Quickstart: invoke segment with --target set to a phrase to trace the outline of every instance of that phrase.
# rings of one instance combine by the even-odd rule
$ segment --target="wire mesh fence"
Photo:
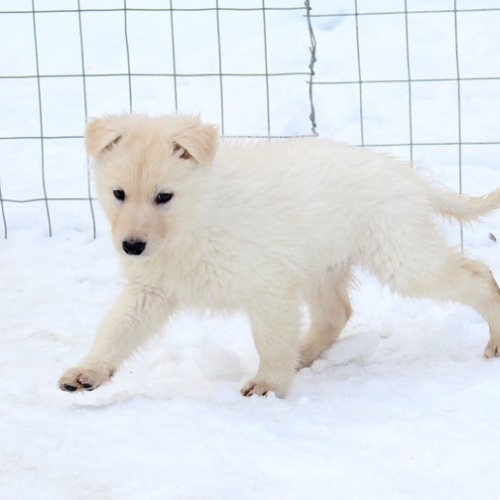
[[[5,238],[18,228],[38,226],[50,236],[64,229],[70,212],[81,231],[97,233],[98,221],[83,145],[83,130],[88,117],[117,112],[171,113],[176,112],[200,113],[203,118],[220,124],[221,134],[227,137],[279,137],[324,135],[383,150],[408,159],[441,165],[438,176],[461,192],[465,186],[474,195],[474,177],[482,174],[479,164],[491,165],[500,152],[500,67],[497,56],[500,51],[500,0],[437,0],[386,0],[375,3],[364,0],[246,0],[239,2],[221,0],[0,0],[0,46],[10,48],[0,52],[0,207]],[[464,176],[464,166],[473,170],[473,175]]]

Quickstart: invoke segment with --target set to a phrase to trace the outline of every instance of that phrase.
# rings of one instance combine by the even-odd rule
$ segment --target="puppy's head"
[[[86,148],[89,156],[93,157],[94,174],[98,197],[112,226],[113,238],[116,248],[121,254],[133,257],[148,257],[154,255],[169,243],[173,243],[184,234],[196,230],[206,192],[206,184],[209,167],[215,156],[218,139],[217,126],[201,123],[197,117],[179,116],[152,118],[141,115],[118,115],[92,120],[86,128]]]

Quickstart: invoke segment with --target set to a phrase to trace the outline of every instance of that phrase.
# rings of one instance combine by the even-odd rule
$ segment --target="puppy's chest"
[[[233,256],[215,253],[207,255],[198,254],[171,265],[164,276],[167,292],[173,295],[180,304],[189,307],[208,309],[231,309],[240,307],[253,287],[253,281],[249,279],[247,271],[241,267]]]

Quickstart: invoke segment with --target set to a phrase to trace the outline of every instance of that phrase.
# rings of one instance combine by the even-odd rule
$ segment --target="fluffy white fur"
[[[367,150],[326,140],[292,139],[280,142],[218,142],[217,128],[186,116],[152,118],[135,114],[93,120],[87,127],[86,144],[93,161],[98,197],[111,223],[114,242],[121,257],[127,286],[100,326],[91,353],[59,380],[62,390],[92,390],[108,380],[128,356],[151,335],[158,332],[171,315],[180,308],[246,311],[261,361],[257,373],[242,389],[243,395],[263,395],[270,391],[283,398],[297,368],[309,365],[336,340],[351,314],[349,295],[352,265],[360,264],[396,292],[409,296],[458,301],[474,308],[489,323],[490,339],[485,350],[486,358],[500,355],[500,291],[488,267],[449,247],[435,225],[435,214],[470,221],[500,206],[500,189],[482,198],[470,198],[445,191],[418,176],[409,164]],[[303,300],[309,305],[312,321],[309,331],[299,339],[299,304]],[[125,255],[122,242],[146,243],[142,254],[135,256]],[[174,193],[170,202],[157,204],[158,193]],[[116,199],[115,190],[123,191],[124,200]]]

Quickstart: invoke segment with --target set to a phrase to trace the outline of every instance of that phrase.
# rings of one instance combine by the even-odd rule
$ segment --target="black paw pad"
[[[61,387],[62,390],[70,392],[73,392],[77,390],[77,387],[69,384],[63,384]]]
[[[82,387],[87,391],[92,391],[96,388],[91,384],[85,383],[81,385],[83,386]]]

